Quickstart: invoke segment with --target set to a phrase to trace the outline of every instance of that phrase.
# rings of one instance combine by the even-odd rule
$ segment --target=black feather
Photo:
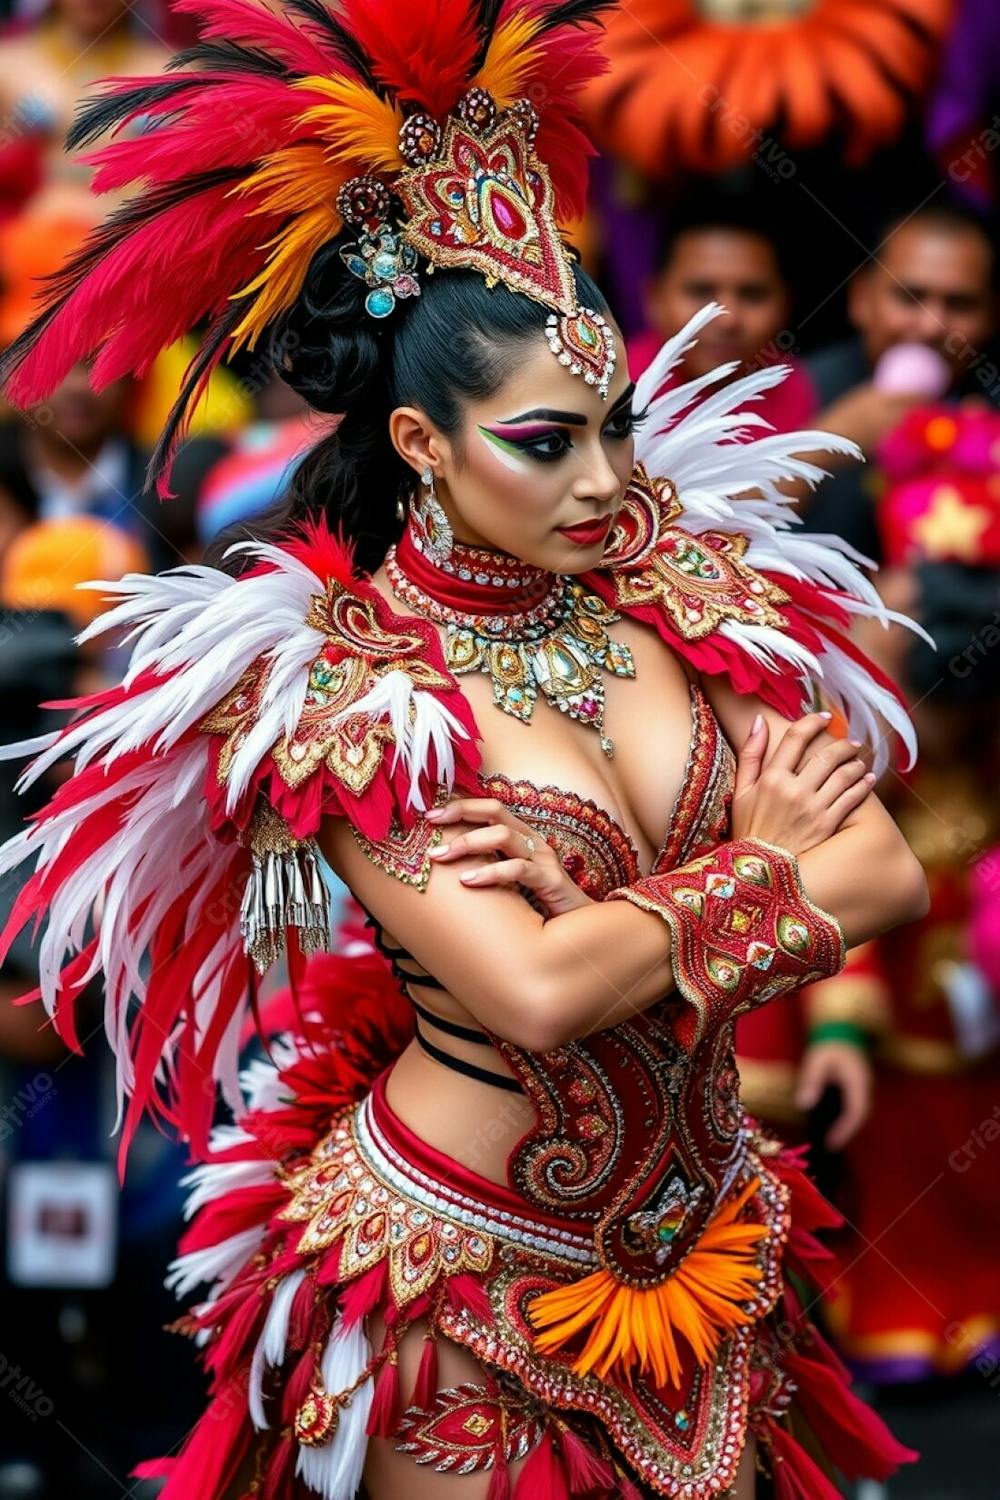
[[[67,150],[74,150],[90,144],[134,112],[196,87],[205,87],[206,80],[198,78],[164,78],[81,102],[77,107],[75,118],[66,135],[65,142]]]
[[[277,57],[241,43],[225,40],[201,40],[173,54],[166,64],[167,70],[174,71],[194,67],[202,67],[213,72],[235,72],[277,77],[292,77],[299,76]]]
[[[329,10],[322,0],[285,0],[286,9],[296,13],[319,30],[338,56],[354,70],[363,83],[380,97],[385,98],[385,90],[375,75],[373,61],[357,39]]]
[[[540,33],[550,31],[563,26],[582,26],[600,23],[603,19],[603,13],[617,7],[618,0],[561,0],[541,16]]]
[[[475,23],[479,34],[479,44],[471,73],[475,73],[482,67],[491,41],[497,27],[504,0],[474,0]]]
[[[148,464],[144,483],[144,496],[154,495],[159,477],[169,472],[177,444],[197,398],[198,388],[203,377],[212,370],[224,352],[224,347],[248,307],[243,299],[228,304],[224,312],[211,324],[187,373],[177,398],[172,406]]]

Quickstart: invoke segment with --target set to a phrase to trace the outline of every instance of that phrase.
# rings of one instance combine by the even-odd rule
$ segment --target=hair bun
[[[351,414],[363,402],[379,408],[384,404],[386,342],[381,336],[382,330],[365,311],[366,284],[347,269],[339,252],[352,236],[344,231],[318,251],[311,262],[303,287],[293,307],[272,327],[269,356],[278,375],[318,412]]]

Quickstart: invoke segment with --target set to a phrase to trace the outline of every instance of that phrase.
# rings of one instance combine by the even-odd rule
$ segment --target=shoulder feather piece
[[[861,567],[873,565],[841,538],[824,534],[795,534],[801,520],[779,482],[794,479],[815,487],[826,471],[801,455],[823,451],[861,457],[854,444],[822,430],[775,434],[751,404],[788,375],[787,367],[772,367],[749,374],[706,394],[735,370],[731,363],[666,391],[663,385],[703,327],[723,310],[709,303],[664,347],[637,384],[636,407],[648,407],[648,425],[636,441],[637,470],[603,564],[586,579],[611,606],[649,621],[675,649],[704,673],[725,673],[740,693],[756,694],[790,718],[806,710],[817,693],[845,715],[851,729],[873,746],[877,771],[887,764],[886,731],[897,733],[912,765],[916,749],[912,723],[893,683],[849,640],[850,617],[861,614],[924,632],[908,617],[887,609]]]
[[[105,1029],[117,1059],[119,1114],[126,1108],[122,1156],[143,1108],[177,1125],[196,1146],[207,1138],[217,1080],[234,1103],[239,1040],[253,984],[246,948],[264,968],[289,931],[289,957],[295,961],[326,937],[325,889],[310,844],[324,816],[343,814],[364,837],[383,838],[392,825],[406,826],[446,787],[475,787],[476,733],[471,712],[444,663],[436,633],[426,622],[397,616],[372,586],[353,577],[350,556],[322,524],[287,546],[245,545],[256,566],[238,579],[201,565],[99,585],[118,599],[81,637],[122,631],[132,643],[131,665],[121,686],[61,706],[78,712],[65,730],[0,750],[4,760],[34,756],[19,785],[29,786],[66,755],[76,769],[25,831],[0,848],[0,874],[35,861],[0,940],[0,958],[26,923],[41,924],[38,995],[64,1041],[78,1049],[74,1004],[89,981],[103,973],[106,996]]]

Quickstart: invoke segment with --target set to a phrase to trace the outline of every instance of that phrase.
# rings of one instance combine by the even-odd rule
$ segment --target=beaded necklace
[[[446,628],[445,653],[449,669],[458,676],[478,670],[492,678],[494,706],[528,724],[538,697],[598,733],[604,754],[613,755],[614,744],[604,731],[605,694],[602,673],[631,678],[636,674],[630,648],[609,638],[607,628],[621,617],[571,576],[550,574],[502,553],[455,543],[445,564],[432,561],[422,548],[420,536],[411,523],[386,558],[386,574],[395,597],[419,614]]]

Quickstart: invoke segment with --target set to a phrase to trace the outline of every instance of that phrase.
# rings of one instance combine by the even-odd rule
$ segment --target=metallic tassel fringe
[[[252,958],[258,971],[263,974],[284,951],[286,928],[296,928],[302,952],[311,953],[328,948],[330,943],[330,908],[327,888],[320,872],[314,844],[309,843],[285,850],[252,851],[252,868],[242,902],[240,923],[245,952]]]

